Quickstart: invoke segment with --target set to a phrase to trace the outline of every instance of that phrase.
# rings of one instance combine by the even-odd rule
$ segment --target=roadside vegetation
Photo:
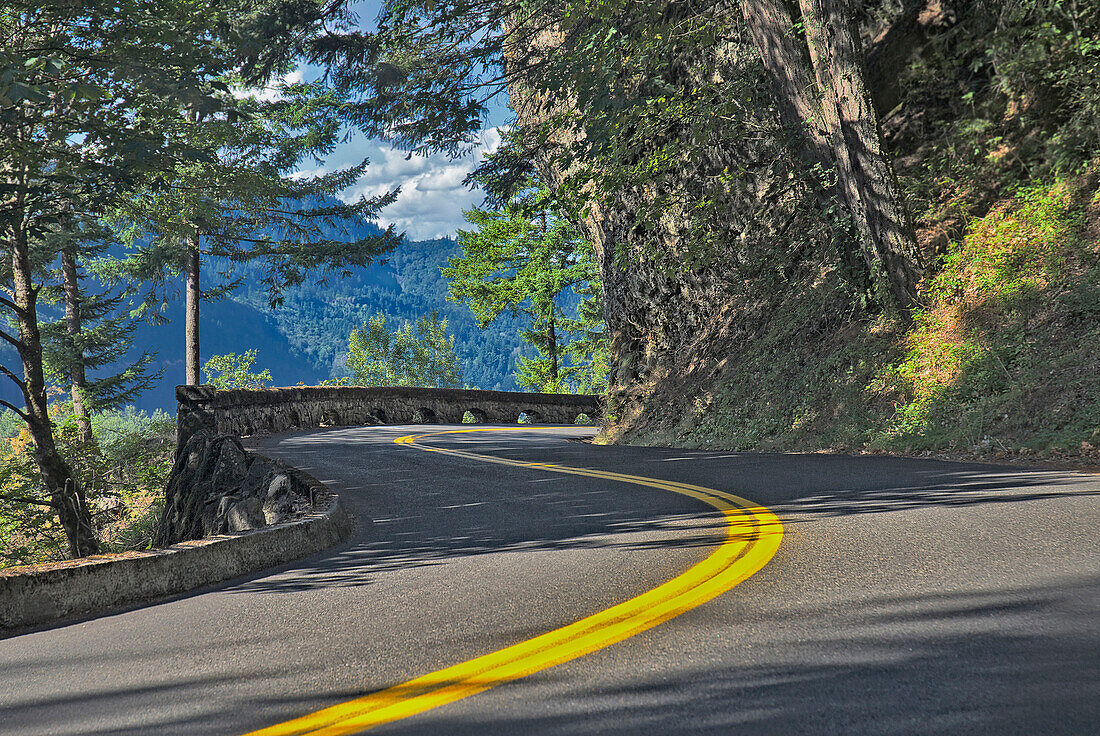
[[[346,363],[350,376],[327,382],[326,385],[391,386],[409,386],[459,388],[463,386],[462,370],[455,352],[454,336],[449,333],[447,320],[434,313],[420,317],[415,324],[406,319],[394,330],[389,329],[386,315],[378,313],[349,335]]]
[[[149,549],[163,503],[165,482],[171,468],[175,446],[175,419],[159,411],[151,415],[129,409],[93,413],[91,417],[92,440],[85,441],[70,403],[60,399],[50,405],[60,452],[74,470],[87,495],[93,529],[104,553]],[[22,420],[10,411],[0,416],[0,567],[46,563],[69,558],[65,532],[49,504],[49,497],[34,459],[32,440]]]
[[[534,178],[513,182],[497,182],[492,177],[475,175],[491,207],[469,209],[462,214],[473,230],[458,230],[458,241],[463,253],[451,259],[442,273],[449,282],[448,299],[468,305],[482,331],[506,315],[523,325],[520,335],[535,355],[520,357],[515,374],[519,387],[545,393],[601,393],[607,389],[608,349],[604,333],[601,296],[594,250],[564,215],[547,188]]]
[[[204,382],[220,390],[240,388],[251,389],[265,388],[271,384],[272,378],[269,370],[265,369],[253,374],[252,368],[256,360],[256,349],[250,349],[241,354],[232,353],[212,356],[203,366]]]
[[[941,452],[990,459],[1040,459],[1100,463],[1100,225],[1100,189],[1094,172],[1050,185],[1027,186],[971,223],[963,237],[948,246],[911,322],[885,314],[845,320],[838,328],[830,311],[842,284],[826,275],[807,298],[785,300],[739,337],[753,348],[717,360],[720,374],[707,382],[688,375],[684,381],[707,386],[679,416],[671,409],[654,409],[651,416],[624,418],[636,441],[746,450]]]

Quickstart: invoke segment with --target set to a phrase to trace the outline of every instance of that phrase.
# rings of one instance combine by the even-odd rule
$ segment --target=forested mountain
[[[257,278],[251,279],[232,295],[232,300],[267,314],[294,354],[304,357],[325,378],[346,375],[342,362],[350,332],[380,310],[392,321],[411,320],[434,311],[446,319],[462,364],[465,382],[470,386],[488,389],[515,390],[513,372],[523,342],[519,335],[519,326],[507,319],[484,330],[479,330],[467,306],[447,301],[447,283],[439,271],[458,250],[456,242],[448,239],[426,241],[406,241],[392,252],[381,265],[356,271],[346,277],[330,276],[322,283],[310,281],[287,292],[282,306],[273,310],[267,308],[267,292]],[[278,385],[288,384],[276,375]],[[263,367],[262,358],[256,365]]]
[[[513,371],[523,345],[518,326],[510,321],[480,331],[467,306],[446,301],[447,285],[439,270],[458,249],[454,241],[447,239],[427,241],[404,241],[381,264],[352,271],[347,277],[337,274],[313,278],[285,292],[283,305],[272,309],[268,304],[268,290],[261,282],[258,266],[238,267],[233,274],[245,282],[224,299],[205,304],[199,321],[203,363],[212,355],[257,349],[256,369],[270,369],[275,385],[315,384],[347,373],[342,363],[351,330],[381,310],[394,324],[435,311],[448,320],[467,385],[490,389],[515,390]],[[158,351],[156,365],[166,373],[155,389],[134,402],[141,409],[174,409],[174,386],[184,383],[182,305],[177,304],[164,313],[168,324],[141,326],[134,347]]]
[[[468,307],[446,300],[447,284],[439,270],[459,248],[452,239],[426,241],[404,241],[379,265],[357,269],[345,277],[334,273],[318,284],[319,276],[287,291],[282,306],[272,309],[257,266],[237,268],[234,275],[245,282],[224,299],[204,303],[200,319],[200,338],[203,363],[212,355],[257,350],[256,369],[270,369],[274,385],[315,384],[346,373],[342,363],[351,330],[381,310],[394,324],[436,311],[447,320],[467,385],[487,389],[516,390],[513,372],[524,345],[518,324],[506,317],[484,330],[478,328]],[[175,411],[174,386],[184,383],[183,303],[175,298],[161,315],[167,323],[141,325],[136,333],[131,357],[147,349],[157,353],[152,368],[165,372],[153,389],[134,400],[138,409]],[[16,368],[18,358],[5,352],[4,364]],[[18,397],[5,386],[3,397],[18,402]],[[210,267],[210,286],[220,280]]]

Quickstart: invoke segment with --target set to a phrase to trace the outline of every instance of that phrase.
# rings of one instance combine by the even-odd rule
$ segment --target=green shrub
[[[93,522],[104,551],[113,552],[148,548],[152,541],[152,531],[163,505],[163,490],[172,465],[175,442],[174,421],[160,410],[151,415],[130,408],[99,413],[92,416],[93,442],[82,441],[78,424],[69,404],[60,401],[51,407],[59,450],[78,476],[93,514]],[[24,427],[0,442],[0,567],[64,560],[67,548],[64,533],[49,502],[35,462],[29,434]]]

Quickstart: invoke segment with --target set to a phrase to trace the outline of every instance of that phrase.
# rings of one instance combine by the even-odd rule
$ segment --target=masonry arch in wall
[[[463,417],[463,423],[471,423],[482,424],[487,423],[488,419],[486,412],[478,407],[471,407],[466,410]],[[467,422],[467,416],[472,420]]]
[[[438,417],[436,413],[432,408],[424,406],[417,409],[414,413],[412,419],[412,423],[427,424],[435,424],[439,423]]]
[[[525,423],[536,424],[543,423],[543,416],[539,411],[529,408],[522,410],[516,420],[519,423]]]

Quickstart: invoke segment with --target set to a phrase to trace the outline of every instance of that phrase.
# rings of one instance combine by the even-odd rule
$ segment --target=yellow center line
[[[704,487],[653,478],[546,463],[526,462],[418,444],[418,440],[444,435],[486,431],[507,431],[496,428],[479,428],[410,435],[395,439],[395,443],[442,454],[485,462],[623,482],[675,492],[701,500],[721,512],[726,521],[725,539],[711,555],[668,582],[624,602],[560,628],[488,654],[422,676],[409,681],[288,721],[249,733],[245,736],[294,736],[308,733],[315,736],[357,733],[380,724],[402,719],[470,696],[588,654],[635,635],[715,598],[760,570],[775,555],[783,535],[782,523],[770,510],[732,494]]]

